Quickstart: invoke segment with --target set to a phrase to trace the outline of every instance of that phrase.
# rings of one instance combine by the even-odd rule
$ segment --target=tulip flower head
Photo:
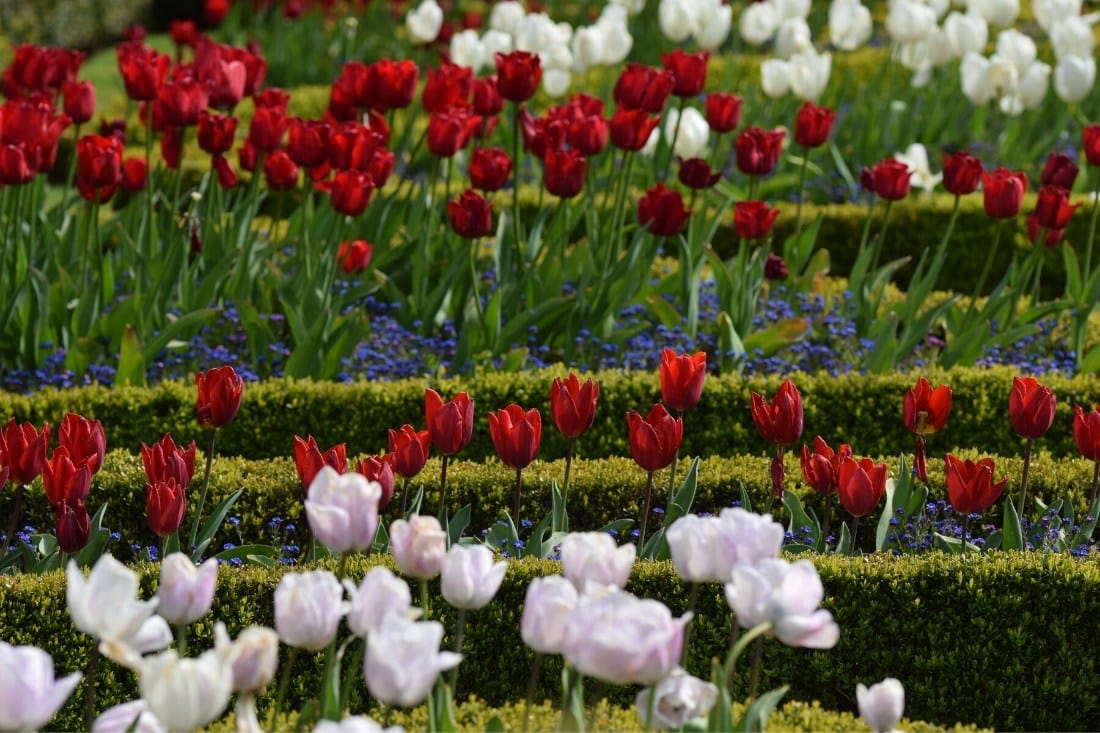
[[[982,168],[981,161],[964,150],[951,154],[944,154],[943,159],[943,185],[947,191],[957,196],[965,195],[976,191],[981,180]]]
[[[738,564],[732,569],[732,581],[725,584],[725,593],[727,602],[736,615],[737,622],[743,628],[749,629],[770,621],[775,636],[784,644],[794,647],[829,649],[836,645],[839,635],[839,629],[830,612],[819,607],[824,597],[824,589],[816,568],[809,560],[800,560],[792,563],[780,558],[762,560],[752,565]]]
[[[861,716],[874,733],[887,733],[895,729],[904,712],[904,688],[901,682],[895,678],[886,678],[880,682],[867,687],[861,683],[857,684],[856,693],[858,708]]]
[[[172,477],[186,490],[194,474],[196,447],[194,440],[186,448],[176,445],[170,434],[166,433],[162,439],[150,446],[141,443],[141,452],[147,483],[152,484]]]
[[[783,383],[769,404],[764,396],[754,392],[751,396],[751,412],[753,420],[761,436],[770,443],[777,446],[784,446],[797,442],[801,436],[803,424],[803,410],[801,394],[791,380],[787,379]]]
[[[43,464],[42,477],[43,486],[47,497],[56,509],[65,500],[71,505],[78,501],[82,502],[86,499],[90,489],[91,473],[87,464],[81,461],[78,465],[74,463],[67,448],[60,445],[53,453],[49,461]],[[96,461],[96,457],[92,455],[91,460]]]
[[[350,602],[347,617],[348,626],[354,634],[364,637],[379,629],[387,616],[398,615],[407,618],[414,618],[421,613],[421,609],[413,608],[411,604],[411,595],[407,581],[399,578],[386,567],[374,567],[366,574],[358,587],[349,579],[344,579],[344,586],[350,596]]]
[[[296,467],[302,487],[308,496],[309,489],[319,471],[324,467],[329,467],[341,474],[347,472],[346,444],[341,443],[331,447],[322,453],[315,439],[310,435],[304,440],[295,434],[293,453]]]
[[[492,550],[484,544],[472,545],[454,544],[444,558],[441,567],[441,592],[445,600],[453,607],[461,609],[474,610],[482,608],[488,604],[498,591],[508,567],[508,562],[503,560],[495,562]]]
[[[815,436],[813,452],[803,444],[801,456],[801,469],[805,481],[818,495],[827,496],[836,492],[838,487],[840,466],[844,458],[852,458],[852,448],[846,444],[841,444],[835,452],[820,436]]]
[[[560,551],[562,567],[562,573],[580,592],[584,592],[586,585],[592,583],[624,589],[631,573],[636,555],[636,547],[632,544],[617,546],[614,539],[607,532],[572,532],[562,539]]]
[[[344,614],[343,589],[333,573],[326,570],[316,570],[304,573],[285,573],[277,586],[274,597],[275,615],[275,627],[282,642],[289,646],[315,651],[325,648],[334,637],[340,621]]]
[[[536,408],[525,410],[517,404],[512,404],[502,410],[492,412],[488,415],[490,435],[498,456],[505,465],[517,470],[521,470],[531,463],[537,454],[541,440],[541,415]]]
[[[186,489],[170,476],[166,478],[147,485],[146,507],[147,519],[151,529],[160,537],[166,537],[177,531],[181,525],[186,511]]]
[[[1056,399],[1050,388],[1040,384],[1037,380],[1031,377],[1014,377],[1012,389],[1009,399],[1009,411],[1013,430],[1022,437],[1029,439],[1041,438],[1049,430],[1054,420]]]
[[[1074,423],[1073,427],[1075,443],[1082,457],[1095,462],[1100,460],[1100,407],[1087,412],[1079,405],[1074,405]]]
[[[71,500],[63,499],[56,507],[56,536],[58,544],[62,551],[70,554],[78,552],[86,546],[90,535],[90,517],[82,499]]]
[[[1027,176],[1022,172],[1012,172],[1003,167],[990,172],[982,172],[983,201],[986,214],[992,218],[1005,219],[1015,218],[1019,212],[1022,204],[1023,196],[1027,188]]]
[[[166,556],[161,564],[160,584],[157,593],[157,614],[173,625],[189,625],[199,620],[209,612],[214,598],[218,563],[213,557],[197,567],[185,553],[177,552]]]
[[[928,435],[939,431],[945,426],[952,406],[952,392],[949,386],[941,385],[933,389],[926,378],[920,377],[914,387],[909,390],[905,397],[903,405],[903,419],[907,429],[920,436]]]
[[[565,437],[575,438],[585,433],[591,426],[594,420],[597,401],[599,393],[599,384],[589,379],[582,385],[576,374],[570,373],[567,379],[555,378],[552,383],[550,394],[551,415],[556,427]]]
[[[50,432],[50,425],[45,423],[40,431],[30,423],[17,424],[13,416],[2,433],[3,451],[6,466],[10,471],[10,478],[17,484],[28,485],[43,472]]]
[[[379,521],[378,513],[382,489],[377,482],[368,481],[365,476],[358,473],[340,474],[330,467],[324,466],[318,471],[309,488],[305,509],[310,528],[317,540],[334,553],[343,553],[355,550],[369,550],[373,545]]]
[[[428,388],[425,392],[425,418],[432,445],[444,456],[454,455],[464,449],[472,437],[474,402],[465,391],[458,393],[449,402],[444,402],[442,398],[435,390]]]
[[[101,466],[106,450],[106,442],[104,429],[100,420],[90,419],[74,413],[68,413],[62,419],[58,427],[59,446],[66,448],[74,463],[86,465],[92,474],[96,473]]]
[[[414,477],[423,469],[429,454],[431,442],[429,430],[416,431],[411,425],[406,424],[396,431],[391,428],[388,432],[388,442],[387,457],[392,456],[392,464],[394,472],[406,479]]]
[[[13,731],[28,730],[37,730],[44,727],[70,696],[82,677],[82,672],[76,672],[60,679],[55,678],[53,659],[47,652],[33,646],[16,646],[0,641],[0,728]]]
[[[655,404],[645,419],[635,410],[628,411],[627,417],[631,454],[636,463],[645,470],[651,472],[663,469],[671,464],[677,453],[682,441],[682,419],[672,417],[663,405]]]
[[[886,463],[875,465],[869,457],[857,461],[849,456],[840,461],[838,475],[838,493],[841,505],[854,517],[862,517],[874,510],[884,494],[887,471]]]
[[[835,112],[826,107],[816,105],[808,101],[800,108],[796,118],[794,137],[796,143],[806,148],[815,148],[825,143],[828,137],[835,119]]]
[[[660,369],[660,382],[663,402],[671,409],[683,412],[693,409],[699,401],[706,376],[706,352],[698,352],[694,354],[677,354],[672,349],[666,348],[662,350]]]
[[[1004,478],[999,482],[993,482],[994,468],[993,458],[984,458],[976,462],[969,460],[961,460],[950,454],[946,455],[946,482],[949,501],[954,509],[961,514],[982,513],[991,507],[1000,496],[1007,482]]]
[[[240,407],[244,385],[243,381],[231,366],[223,366],[195,374],[198,396],[196,404],[196,412],[198,421],[201,426],[214,429],[223,427],[234,419]]]
[[[381,492],[378,504],[379,509],[384,509],[392,499],[394,492],[394,473],[391,461],[384,456],[367,456],[356,463],[355,472],[365,477],[370,482],[378,483]]]
[[[651,728],[655,722],[660,727],[671,729],[683,729],[688,721],[707,715],[717,700],[718,690],[715,685],[690,675],[682,667],[675,667],[671,673],[655,685],[638,692],[635,701],[635,707],[641,721]],[[652,710],[654,720],[646,720]]]
[[[1100,166],[1100,125],[1092,124],[1085,127],[1082,134],[1083,148],[1088,166]]]
[[[564,577],[559,575],[535,577],[527,587],[521,620],[521,635],[525,644],[541,654],[560,654],[566,626],[570,624],[570,614],[578,600],[578,593],[574,584]]]
[[[220,651],[212,649],[195,658],[181,658],[174,649],[141,660],[138,680],[141,696],[160,722],[170,730],[192,730],[206,726],[220,716],[228,704],[232,689],[232,671]]]
[[[439,574],[446,551],[447,536],[436,517],[425,515],[414,515],[408,520],[398,519],[389,526],[390,548],[396,566],[403,574],[421,579],[430,579]]]
[[[439,650],[444,632],[443,625],[437,621],[414,622],[394,613],[386,617],[377,631],[371,634],[364,663],[363,675],[371,695],[386,704],[407,707],[418,705],[426,698],[440,673],[458,665],[463,657],[459,654]]]

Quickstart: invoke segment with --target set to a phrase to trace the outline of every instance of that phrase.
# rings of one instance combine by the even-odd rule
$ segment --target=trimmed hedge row
[[[246,385],[239,415],[217,435],[217,454],[262,458],[292,456],[293,436],[312,434],[323,447],[346,441],[350,454],[383,452],[387,444],[387,429],[407,424],[424,426],[424,389],[430,385],[446,398],[466,390],[475,401],[475,425],[472,441],[457,458],[478,461],[495,456],[487,425],[487,412],[514,402],[541,410],[544,426],[540,456],[546,460],[565,456],[567,443],[552,425],[548,395],[553,378],[569,373],[562,367],[519,373],[492,373],[463,378],[413,379],[345,384],[276,378]],[[167,382],[148,389],[91,387],[41,391],[32,395],[0,393],[0,417],[55,425],[69,411],[100,419],[106,428],[108,447],[137,452],[142,442],[150,444],[169,431],[177,442],[195,440],[201,448],[208,442],[194,417],[196,391],[193,383]],[[809,444],[818,433],[832,445],[847,441],[860,455],[892,455],[912,450],[914,441],[901,419],[904,396],[916,381],[916,374],[829,375],[792,374],[802,396],[805,411],[803,441]],[[1022,442],[1011,430],[1007,402],[1016,371],[1005,367],[928,372],[932,385],[949,384],[955,395],[947,428],[927,440],[931,455],[963,447],[985,454],[1010,455],[1022,451]],[[699,405],[685,416],[683,455],[767,455],[772,451],[756,431],[750,415],[750,394],[755,391],[772,398],[783,376],[708,376]],[[591,375],[601,386],[594,427],[576,442],[578,457],[630,456],[625,415],[632,408],[644,414],[661,398],[657,370],[650,372],[598,372]],[[1093,374],[1068,377],[1053,374],[1042,377],[1058,398],[1057,416],[1049,433],[1035,445],[1056,457],[1077,456],[1072,430],[1074,404],[1091,408],[1100,403],[1100,381]]]
[[[30,3],[24,0],[0,0],[0,34],[14,42],[85,49],[100,47],[121,37],[125,28],[133,24],[147,22],[151,14],[152,0],[39,0]]]
[[[231,512],[240,522],[224,527],[212,546],[275,543],[277,531],[269,524],[275,516],[302,528],[283,543],[300,544],[305,537],[304,495],[292,460],[284,458],[260,461],[218,457],[212,473],[208,509],[240,487],[247,488]],[[639,518],[644,501],[645,474],[629,458],[578,461],[573,468],[567,510],[573,530],[594,530],[617,518]],[[91,512],[107,503],[105,526],[120,533],[122,544],[152,545],[156,539],[145,519],[145,480],[140,456],[112,450],[94,483],[88,502]],[[494,460],[481,464],[461,460],[448,464],[447,504],[451,514],[469,503],[472,518],[465,535],[478,536],[511,510],[514,472]],[[744,486],[756,508],[766,505],[771,495],[768,456],[714,457],[701,460],[694,511],[715,513],[739,500]],[[1043,452],[1033,455],[1028,494],[1047,503],[1063,498],[1073,502],[1076,518],[1086,514],[1093,464],[1082,459],[1056,459]],[[564,460],[537,462],[525,470],[522,518],[538,521],[550,511],[550,483],[563,481]],[[23,523],[48,532],[54,527],[54,513],[37,481],[24,505]],[[410,486],[411,495],[424,488],[422,513],[438,513],[440,459],[432,459]],[[786,488],[803,496],[805,505],[821,515],[821,501],[803,483],[797,455],[786,454]],[[1006,495],[1018,496],[1022,459],[997,457],[995,478],[1008,478]],[[930,498],[946,498],[943,459],[934,451],[929,457]],[[201,471],[190,487],[190,502],[183,529],[190,528],[201,486]],[[664,508],[669,472],[663,471],[657,477],[653,506]],[[15,491],[0,492],[0,516],[9,516],[14,506]],[[401,483],[395,500],[382,514],[386,524],[400,516]],[[990,521],[1001,526],[1002,507],[1000,502],[990,511]],[[860,532],[865,549],[873,549],[873,532]],[[833,529],[838,531],[837,516],[848,517],[833,501]],[[778,501],[773,510],[785,525],[789,517]],[[897,456],[885,457],[892,475],[897,473]],[[878,511],[862,520],[863,527],[874,526]],[[682,478],[689,464],[681,460],[677,477]],[[970,449],[960,454],[973,460],[979,455]],[[1025,514],[1033,518],[1037,513],[1032,506]]]
[[[978,725],[1011,730],[1091,730],[1100,718],[1100,681],[1093,669],[1100,651],[1100,636],[1091,633],[1100,586],[1100,563],[1047,554],[951,555],[934,554],[918,557],[815,557],[827,594],[823,605],[834,613],[841,630],[838,646],[828,651],[789,649],[771,640],[764,646],[762,690],[790,683],[789,699],[819,700],[826,709],[854,710],[854,686],[894,675],[906,684],[908,716],[949,725],[963,718]],[[519,623],[526,586],[533,577],[558,572],[559,564],[549,561],[512,562],[501,590],[490,606],[469,616],[465,634],[469,660],[461,669],[459,699],[475,692],[491,705],[522,699],[534,655],[520,641]],[[66,613],[64,575],[56,571],[44,576],[0,576],[0,637],[11,643],[40,645],[53,655],[59,673],[85,667],[90,642],[73,627]],[[247,625],[273,623],[272,595],[282,570],[222,568],[213,613],[197,625],[192,636],[194,650],[211,644],[213,619],[225,620],[232,634]],[[709,583],[700,592],[691,633],[689,670],[706,677],[712,658],[722,656],[728,642],[730,615],[721,586]],[[674,576],[668,563],[638,563],[627,590],[664,601],[677,616],[687,610],[688,589]],[[290,690],[292,711],[318,690],[322,658],[299,655]],[[99,706],[132,698],[135,693],[132,675],[109,664],[100,664]],[[538,696],[557,700],[561,659],[549,658],[544,666]],[[79,729],[84,687],[82,683],[55,723],[59,729]],[[605,696],[622,706],[631,704],[635,690],[588,684],[589,700]],[[454,615],[439,598],[435,580],[432,613],[453,632]],[[142,565],[143,598],[155,590],[157,567]],[[358,578],[379,559],[356,557],[349,575]],[[741,664],[734,687],[738,698],[747,690],[748,664]]]

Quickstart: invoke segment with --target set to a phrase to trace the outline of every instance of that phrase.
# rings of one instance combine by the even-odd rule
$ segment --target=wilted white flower
[[[904,710],[904,689],[902,683],[895,678],[888,678],[868,688],[861,683],[857,684],[857,702],[860,714],[874,733],[886,733],[893,730],[902,717]]]
[[[907,147],[904,153],[895,153],[894,158],[906,164],[910,172],[910,187],[916,189],[922,189],[928,194],[942,181],[942,173],[933,174],[931,170],[927,151],[924,145],[919,143],[913,143]]]
[[[443,20],[443,11],[435,0],[425,0],[414,9],[410,9],[406,16],[406,25],[410,39],[415,44],[426,44],[435,41],[441,31]]]

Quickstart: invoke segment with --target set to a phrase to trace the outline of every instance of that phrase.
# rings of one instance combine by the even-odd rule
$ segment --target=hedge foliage
[[[823,605],[833,612],[842,633],[835,649],[824,651],[789,649],[771,640],[764,645],[761,690],[790,683],[789,700],[818,700],[825,709],[853,711],[855,685],[894,676],[906,684],[907,716],[950,726],[958,721],[1007,730],[1092,730],[1100,716],[1100,681],[1093,669],[1100,651],[1100,636],[1092,633],[1100,584],[1100,564],[1051,554],[947,555],[935,553],[918,557],[814,557],[827,593]],[[559,572],[555,561],[512,561],[500,592],[487,608],[468,615],[464,647],[470,659],[461,668],[458,698],[476,693],[492,706],[523,699],[534,655],[520,640],[519,623],[526,588],[533,577]],[[63,575],[56,571],[45,576],[0,576],[0,637],[11,643],[40,645],[53,655],[59,673],[84,668],[91,642],[76,631],[66,613]],[[192,631],[192,648],[197,651],[211,645],[213,619],[224,620],[233,634],[248,624],[273,624],[272,596],[282,570],[222,568],[214,611]],[[730,615],[721,586],[709,583],[700,590],[691,631],[689,671],[707,677],[712,658],[723,656],[728,643]],[[627,588],[636,595],[663,600],[678,616],[687,610],[688,589],[674,576],[669,563],[638,563]],[[299,655],[290,687],[292,711],[318,690],[322,658]],[[133,675],[102,663],[98,708],[134,697]],[[541,674],[538,698],[558,699],[561,659],[548,657]],[[631,705],[635,690],[590,683],[585,688],[590,702],[605,696],[619,705]],[[455,615],[438,596],[438,581],[431,582],[431,613],[449,628],[443,646],[452,645]],[[54,723],[61,729],[79,728],[84,683]],[[157,568],[141,565],[143,598],[155,591]],[[738,665],[734,698],[746,694],[749,663]],[[349,574],[358,579],[378,558],[355,558]]]
[[[446,399],[464,390],[476,401],[473,439],[458,459],[480,461],[495,456],[487,425],[487,413],[514,402],[541,410],[544,426],[540,455],[545,461],[565,456],[567,443],[552,425],[548,394],[553,379],[569,374],[565,367],[518,373],[487,373],[465,377],[349,383],[273,379],[247,385],[237,419],[217,433],[217,454],[261,458],[292,455],[293,436],[312,434],[323,447],[346,441],[349,454],[380,453],[387,447],[387,429],[407,424],[424,427],[424,389],[432,386]],[[0,418],[15,416],[17,420],[55,425],[68,410],[103,421],[109,447],[137,452],[142,442],[150,444],[169,431],[177,442],[195,440],[201,449],[209,440],[194,418],[196,391],[192,383],[168,382],[149,388],[90,387],[42,391],[28,396],[0,392]],[[809,444],[818,433],[832,445],[847,441],[859,455],[893,455],[913,449],[914,441],[900,418],[905,394],[915,384],[918,374],[843,375],[791,374],[802,395],[805,415],[803,441]],[[963,447],[998,456],[1022,453],[1023,442],[1012,432],[1007,404],[1015,370],[1004,367],[927,372],[932,385],[947,384],[954,390],[953,406],[946,428],[927,440],[931,455]],[[752,391],[772,398],[785,375],[740,377],[733,374],[707,377],[699,405],[685,416],[683,455],[767,455],[772,451],[755,430],[749,408]],[[601,385],[594,426],[576,441],[578,457],[630,456],[625,415],[631,408],[645,414],[660,397],[658,373],[603,371],[589,375]],[[1058,403],[1054,426],[1035,446],[1056,457],[1077,456],[1072,430],[1074,404],[1090,409],[1100,403],[1100,381],[1093,375],[1063,376],[1052,374],[1041,378],[1055,393]]]
[[[122,37],[123,30],[132,24],[146,22],[150,15],[152,0],[36,0],[29,2],[22,0],[0,0],[0,33],[15,44],[22,43],[85,49],[95,49]]]

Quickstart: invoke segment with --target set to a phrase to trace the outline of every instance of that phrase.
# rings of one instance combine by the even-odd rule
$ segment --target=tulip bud
[[[0,728],[13,731],[34,730],[44,727],[69,697],[81,679],[82,673],[76,672],[62,679],[55,679],[53,659],[47,652],[33,646],[16,646],[0,641]]]
[[[396,566],[403,574],[422,579],[430,579],[439,574],[446,551],[447,538],[439,522],[434,516],[414,515],[409,520],[399,519],[391,524],[389,533],[391,550]]]
[[[471,546],[454,544],[443,560],[441,567],[441,589],[444,599],[455,608],[472,610],[482,608],[490,602],[500,586],[508,567],[507,561],[493,562],[493,552],[486,545],[475,545]]]
[[[521,619],[521,633],[524,643],[536,651],[545,654],[560,654],[563,636],[570,614],[578,600],[578,594],[574,585],[562,576],[554,575],[534,578],[527,588]]]
[[[213,601],[217,576],[217,561],[211,558],[197,568],[186,554],[178,552],[169,555],[163,559],[161,567],[160,585],[157,592],[158,603],[157,613],[173,625],[188,625],[197,621],[208,613]]]
[[[304,573],[286,573],[280,581],[275,592],[275,626],[281,641],[290,646],[316,651],[326,647],[335,635],[344,612],[343,603],[343,589],[333,573],[325,570],[315,570]]]
[[[378,508],[381,495],[381,486],[376,482],[371,482],[359,473],[340,474],[328,466],[323,466],[310,485],[309,496],[305,503],[307,518],[316,539],[331,551],[341,553],[353,550],[366,550],[372,548],[378,525]]]
[[[902,683],[894,678],[887,678],[869,688],[861,683],[857,684],[857,701],[860,714],[874,733],[883,733],[893,730],[901,719],[904,711],[904,689]]]
[[[364,637],[380,628],[386,617],[392,614],[414,619],[421,611],[412,607],[410,591],[407,582],[399,578],[386,567],[374,567],[366,574],[358,588],[348,578],[343,581],[351,599],[347,617],[348,626],[354,634]]]
[[[614,539],[607,532],[574,532],[569,534],[562,540],[560,551],[563,575],[574,584],[579,591],[583,591],[588,582],[624,588],[632,570],[636,552],[634,544],[616,546]]]

